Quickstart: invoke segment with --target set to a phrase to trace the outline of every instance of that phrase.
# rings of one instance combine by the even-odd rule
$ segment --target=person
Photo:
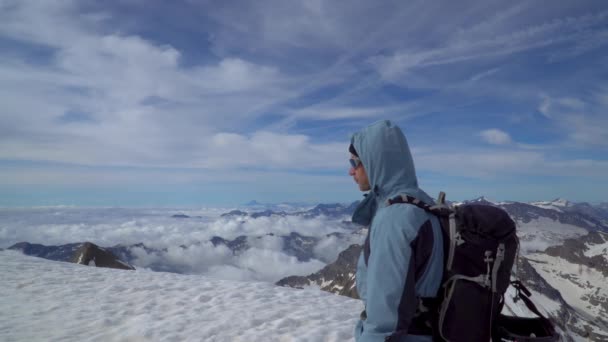
[[[401,203],[389,204],[388,200],[400,195],[409,195],[429,204],[434,204],[432,198],[419,188],[412,156],[406,139],[400,128],[387,120],[375,123],[354,134],[349,149],[351,154],[349,174],[358,185],[360,190],[368,192],[355,210],[352,221],[370,227],[357,265],[356,280],[357,291],[365,306],[355,330],[356,342],[387,341],[432,341],[432,331],[428,326],[430,319],[424,299],[435,297],[441,284],[443,268],[443,242],[440,224],[437,218],[414,205]]]

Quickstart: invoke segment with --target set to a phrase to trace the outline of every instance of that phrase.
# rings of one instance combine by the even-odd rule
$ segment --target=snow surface
[[[106,269],[29,257],[14,251],[0,251],[0,308],[0,341],[236,341],[353,341],[352,333],[362,307],[361,301],[312,289],[299,290],[275,286],[268,283],[227,281],[196,275],[182,275],[171,273]]]

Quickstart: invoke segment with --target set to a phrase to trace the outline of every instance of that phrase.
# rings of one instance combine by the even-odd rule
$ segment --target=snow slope
[[[527,256],[532,265],[536,270],[548,283],[559,291],[566,302],[575,308],[590,315],[602,321],[603,326],[608,322],[608,287],[604,285],[608,280],[602,273],[593,268],[578,264],[571,263],[564,259],[547,255],[543,253],[535,253]]]
[[[298,290],[261,283],[218,280],[202,276],[144,271],[131,271],[97,268],[30,257],[14,251],[0,251],[0,308],[0,341],[11,341],[217,341],[348,341],[353,339],[352,332],[362,306],[360,301],[312,289]]]
[[[579,237],[588,234],[587,230],[577,226],[561,223],[546,217],[540,217],[527,222],[516,220],[517,227],[521,245],[521,251],[525,254],[532,252],[545,250],[548,247],[562,244],[565,239]]]

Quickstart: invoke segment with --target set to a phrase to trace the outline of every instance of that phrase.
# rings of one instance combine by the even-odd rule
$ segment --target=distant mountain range
[[[142,249],[148,254],[153,255],[159,255],[167,252],[167,248],[161,249],[151,248],[141,243],[130,245],[117,245],[109,247],[100,247],[89,242],[75,243],[47,246],[39,244],[33,244],[26,242],[20,242],[7,248],[9,249],[22,251],[26,255],[34,256],[57,261],[72,262],[82,246],[91,245],[103,251],[106,251],[112,255],[114,259],[129,265],[137,264],[137,256],[133,251],[135,248]],[[323,237],[318,237],[304,236],[295,232],[289,233],[291,234],[279,236],[282,240],[282,250],[285,254],[296,257],[299,262],[307,262],[314,258],[314,249]],[[251,248],[251,242],[256,239],[262,239],[264,236],[247,236],[243,235],[230,240],[217,236],[212,237],[209,241],[215,246],[222,245],[226,246],[235,254],[239,254]],[[147,266],[152,270],[157,271],[181,273],[181,270],[170,268],[164,264],[153,264]],[[331,233],[324,237],[335,236],[339,238],[343,236],[343,233]],[[202,242],[194,242],[192,246],[200,246]],[[188,246],[179,246],[185,250]],[[105,266],[97,264],[98,267],[109,267]],[[267,234],[266,236],[274,236],[274,234]],[[357,234],[354,230],[352,233]]]
[[[341,218],[350,217],[353,213],[359,201],[356,201],[350,204],[342,204],[338,203],[330,204],[319,204],[311,209],[303,211],[285,212],[287,211],[278,211],[267,209],[260,211],[255,211],[249,212],[241,210],[235,210],[222,214],[221,217],[228,218],[232,218],[247,217],[254,218],[276,216],[300,216],[306,218],[311,218],[320,216],[324,216],[330,218]]]
[[[475,199],[462,202],[451,202],[456,205],[464,203],[474,203],[498,206],[506,210],[516,220],[526,223],[542,217],[557,221],[564,224],[569,224],[591,230],[597,230],[608,232],[608,203],[593,205],[585,202],[575,203],[560,198],[552,201],[527,203],[510,201],[502,202],[494,202],[484,197],[480,197]],[[254,218],[276,216],[301,216],[309,218],[323,215],[330,218],[350,217],[354,211],[359,201],[348,204],[320,204],[309,210],[292,212],[267,210],[248,212],[240,210],[236,210],[220,215],[226,218],[249,217]]]

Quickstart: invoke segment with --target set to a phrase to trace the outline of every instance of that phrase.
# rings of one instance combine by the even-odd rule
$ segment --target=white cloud
[[[239,57],[228,57],[191,67],[180,66],[181,52],[169,45],[155,43],[138,36],[104,32],[97,17],[73,15],[73,3],[43,4],[36,2],[15,2],[0,18],[5,20],[0,28],[0,34],[16,40],[49,46],[52,58],[46,61],[29,63],[18,57],[6,56],[0,65],[0,86],[11,90],[0,95],[0,101],[5,104],[0,122],[7,133],[1,138],[0,159],[45,160],[92,165],[181,166],[191,167],[193,160],[219,160],[220,165],[204,162],[209,167],[231,167],[240,165],[236,158],[232,164],[223,151],[215,155],[211,143],[220,141],[227,129],[238,130],[250,123],[267,107],[287,96],[291,96],[300,85],[282,73],[277,67],[258,64]],[[266,132],[252,133],[252,143],[260,142],[266,145],[257,151],[263,158],[248,160],[256,166],[270,167],[275,159],[281,167],[290,162],[286,156],[264,153],[268,138],[280,139],[275,144],[297,145],[288,152],[301,152],[300,148],[318,151],[318,158],[328,157],[325,146],[303,146],[309,144],[306,137],[283,134],[268,136]],[[85,122],[63,122],[59,120],[68,110],[83,113],[90,119]],[[312,163],[319,166],[328,163],[326,159]]]
[[[507,174],[520,173],[524,174],[534,170],[535,166],[542,165],[544,161],[542,154],[537,152],[523,151],[496,151],[492,150],[448,153],[444,152],[436,153],[422,153],[414,156],[417,167],[427,170],[442,171],[449,170],[449,175],[453,176],[458,175],[467,175],[471,177],[482,177],[495,176]]]
[[[480,73],[478,73],[472,76],[470,80],[473,82],[476,82],[489,77],[495,74],[500,71],[500,68],[492,68],[492,69],[484,71]]]
[[[150,253],[139,247],[132,247],[131,251],[135,257],[135,267],[171,270],[187,273],[204,274],[227,279],[269,281],[273,282],[290,275],[305,275],[316,272],[328,263],[334,261],[338,253],[352,243],[361,243],[362,236],[354,235],[337,220],[332,220],[322,217],[307,219],[295,216],[228,219],[217,217],[221,210],[134,209],[101,208],[95,209],[54,207],[33,209],[1,209],[3,218],[0,222],[0,247],[4,248],[21,241],[51,245],[88,241],[107,247],[118,244],[129,245],[140,243],[157,250]],[[313,251],[316,258],[303,263],[282,251],[283,245],[282,235],[288,235],[292,232],[319,238],[322,243]],[[241,235],[246,235],[251,248],[236,255],[223,244],[215,246],[209,241],[215,235],[231,240]],[[177,219],[170,216],[178,212],[193,215],[191,219]],[[326,235],[333,232],[344,233],[344,238],[330,237],[325,241]]]
[[[355,244],[362,244],[364,237],[354,234],[346,237],[339,238],[335,236],[331,236],[323,239],[315,246],[314,251],[316,257],[320,260],[326,263],[331,263],[337,260],[339,253],[347,249],[350,245]]]
[[[511,138],[509,134],[501,130],[497,129],[489,129],[483,131],[479,133],[483,140],[491,144],[498,145],[502,145],[509,144],[512,142]]]
[[[519,176],[548,175],[556,177],[564,176],[571,177],[590,177],[594,179],[602,179],[608,172],[608,162],[600,160],[584,159],[550,159],[542,152],[530,150],[507,150],[501,149],[472,150],[465,152],[460,151],[449,153],[443,152],[434,152],[427,150],[414,152],[414,158],[418,169],[446,174],[450,176],[463,176],[473,178],[497,178]]]
[[[316,135],[330,131],[326,125],[353,127],[383,115],[401,123],[407,118],[431,113],[439,117],[456,114],[453,109],[494,98],[523,108],[541,90],[548,95],[540,100],[539,111],[560,124],[559,139],[572,146],[606,146],[605,90],[592,101],[572,89],[573,85],[598,83],[600,60],[584,66],[573,63],[564,68],[554,66],[554,47],[565,53],[560,60],[601,48],[608,12],[598,3],[559,3],[541,7],[525,1],[485,3],[466,1],[460,16],[452,15],[453,6],[434,2],[358,2],[346,4],[318,0],[290,6],[275,0],[217,6],[198,2],[187,2],[195,16],[182,15],[176,24],[174,12],[166,12],[167,26],[150,28],[148,11],[133,21],[110,5],[102,12],[82,12],[91,9],[76,1],[43,2],[42,1],[4,1],[0,6],[0,37],[11,41],[0,60],[0,159],[63,162],[61,167],[0,167],[0,183],[16,186],[46,184],[68,185],[185,184],[204,181],[205,186],[230,182],[267,189],[283,187],[295,193],[304,188],[322,188],[341,179],[337,176],[313,176],[284,171],[303,168],[320,174],[342,168],[347,137],[337,134],[328,140],[318,141]],[[494,160],[490,149],[470,158],[478,170],[467,172],[455,161],[454,171],[487,175],[514,170],[518,160],[529,166],[529,172],[551,169],[547,156],[506,152],[506,161]],[[528,51],[534,63],[547,59],[548,73],[561,79],[559,83],[527,78],[530,65],[510,55]],[[511,138],[488,132],[486,142],[503,144]],[[412,123],[411,129],[429,135],[421,121]],[[65,120],[65,113],[76,113],[87,120]],[[427,160],[434,170],[446,171],[439,161]],[[106,166],[106,169],[83,169],[73,165]],[[385,89],[387,79],[404,87]],[[189,33],[175,39],[176,31]],[[115,166],[133,166],[128,171]],[[569,167],[565,173],[581,170]]]
[[[542,114],[549,118],[553,118],[557,115],[558,116],[568,111],[582,111],[585,107],[585,103],[581,100],[576,98],[568,97],[557,98],[553,98],[545,94],[541,94],[541,102],[538,109]]]
[[[246,251],[238,257],[237,264],[240,268],[253,271],[258,278],[255,280],[262,280],[275,282],[286,276],[293,275],[307,275],[318,271],[326,265],[318,260],[313,259],[307,262],[299,262],[296,257],[286,255],[284,253],[271,250],[253,248]]]
[[[265,235],[260,237],[251,237],[247,239],[247,243],[253,248],[261,250],[268,250],[278,252],[282,251],[283,245],[283,240],[280,236],[276,235]]]
[[[413,81],[411,75],[415,70],[427,67],[493,58],[498,58],[516,53],[553,45],[564,43],[576,44],[587,35],[581,28],[590,28],[600,24],[605,20],[606,11],[592,15],[587,14],[565,20],[561,19],[541,23],[535,22],[526,27],[507,25],[506,21],[518,18],[520,13],[528,4],[514,6],[491,18],[487,22],[475,23],[471,28],[445,32],[445,37],[439,46],[428,47],[416,46],[398,50],[393,53],[377,55],[369,60],[383,79],[392,82],[398,82],[407,84]]]
[[[570,132],[569,137],[575,142],[583,146],[599,146],[608,147],[608,119],[604,116],[590,116],[574,113],[564,117],[563,125],[569,127]]]
[[[143,249],[135,247],[130,250],[137,256],[133,263],[137,267],[171,270],[189,274],[202,274],[223,279],[236,280],[259,281],[275,282],[290,275],[307,275],[315,272],[324,267],[325,263],[315,259],[304,262],[298,261],[296,257],[287,255],[281,251],[253,247],[239,254],[234,255],[231,250],[222,245],[214,247],[211,243],[205,243],[201,245],[193,245],[184,247],[172,246],[165,251],[158,253],[148,253]]]
[[[601,91],[592,98],[586,101],[578,98],[570,97],[552,97],[542,93],[538,111],[551,120],[566,133],[570,142],[580,146],[608,146],[608,119],[605,114],[606,107],[602,100]]]

